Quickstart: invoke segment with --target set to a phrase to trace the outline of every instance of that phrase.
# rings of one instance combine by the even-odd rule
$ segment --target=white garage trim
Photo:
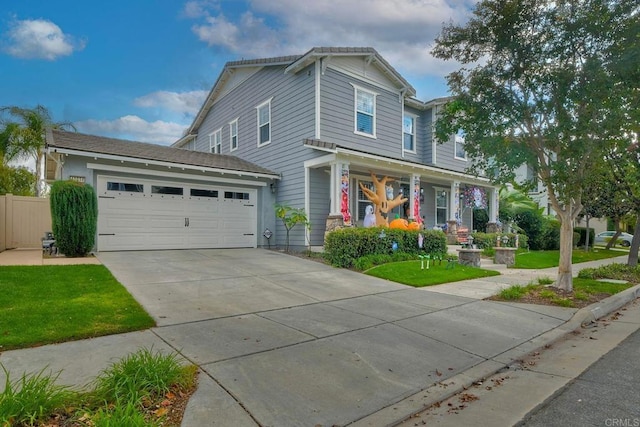
[[[98,251],[123,250],[172,249],[257,247],[257,189],[237,186],[219,185],[215,182],[207,184],[180,182],[158,179],[148,179],[109,175],[97,175],[98,212]]]
[[[214,180],[216,182],[233,184],[247,186],[265,187],[268,184],[266,182],[258,181],[238,180],[240,179],[215,177],[181,173],[164,171],[150,170],[118,166],[98,164],[96,163],[87,163],[87,169],[126,173],[149,176],[160,177],[183,179],[210,182]],[[254,175],[248,174],[246,176],[252,176]],[[177,169],[180,168],[173,166]]]

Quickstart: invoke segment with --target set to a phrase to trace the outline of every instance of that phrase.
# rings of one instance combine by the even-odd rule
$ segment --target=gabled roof
[[[200,151],[194,151],[146,143],[130,141],[58,130],[49,130],[46,139],[47,148],[51,151],[60,151],[69,152],[81,155],[112,156],[136,159],[150,162],[158,162],[175,164],[181,167],[185,165],[213,170],[245,173],[249,175],[254,174],[269,178],[279,178],[279,174],[234,156],[208,153]]]
[[[183,137],[171,145],[178,146],[195,137],[197,130],[206,117],[215,100],[229,78],[233,69],[249,67],[280,66],[286,66],[285,72],[296,73],[309,65],[319,58],[343,56],[359,56],[366,57],[368,62],[376,65],[410,97],[417,95],[415,89],[374,49],[370,47],[315,47],[302,55],[281,56],[277,57],[227,62],[199,111]]]

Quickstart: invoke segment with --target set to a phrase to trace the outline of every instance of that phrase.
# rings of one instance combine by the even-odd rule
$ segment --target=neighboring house
[[[285,228],[274,216],[275,203],[304,209],[312,223],[309,235],[302,226],[292,229],[291,246],[322,246],[326,229],[345,222],[362,227],[368,201],[359,184],[372,188],[372,176],[393,178],[388,190],[394,197],[401,193],[409,200],[388,214],[424,222],[426,228],[461,225],[471,228],[473,204],[488,208],[490,222],[495,223],[497,214],[497,189],[485,178],[465,174],[468,164],[462,139],[455,135],[445,144],[435,143],[432,125],[447,97],[424,102],[415,98],[415,89],[372,48],[314,48],[302,55],[229,62],[224,68],[186,134],[170,148],[53,131],[48,138],[48,179],[78,177],[95,186],[99,194],[98,250],[284,245]],[[275,233],[271,241],[263,237],[267,228]],[[231,234],[231,228],[224,224],[236,224],[240,233]],[[204,236],[200,231],[215,223],[214,229]]]

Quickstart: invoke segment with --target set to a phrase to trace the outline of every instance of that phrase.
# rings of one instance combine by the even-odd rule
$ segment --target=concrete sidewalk
[[[44,257],[41,249],[13,249],[0,252],[0,266],[31,265],[66,265],[89,264],[100,264],[100,261],[95,256],[91,256],[79,258],[70,258],[63,256],[58,256]]]
[[[556,269],[528,271],[505,269],[502,276],[416,289],[273,251],[251,249],[101,253],[98,257],[156,320],[159,326],[151,330],[1,353],[0,361],[14,376],[47,368],[60,373],[59,383],[84,386],[111,362],[141,347],[177,352],[201,368],[199,388],[190,401],[182,425],[253,426],[348,425],[375,426],[392,425],[478,380],[494,373],[532,351],[554,341],[596,317],[602,316],[639,296],[639,286],[583,310],[482,300],[506,286],[529,283],[540,276],[554,277]],[[623,257],[582,264],[579,268],[627,260]]]

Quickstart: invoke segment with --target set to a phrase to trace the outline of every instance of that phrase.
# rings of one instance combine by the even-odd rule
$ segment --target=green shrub
[[[57,246],[61,253],[71,257],[86,256],[94,246],[97,224],[97,198],[94,190],[91,186],[73,181],[57,181],[52,185],[50,198],[52,222],[52,228]]]
[[[537,250],[558,250],[560,245],[560,224],[557,220],[545,217],[543,223],[543,227],[541,235],[537,238]],[[535,249],[532,245],[530,249]]]
[[[580,246],[584,246],[586,242],[586,235],[587,231],[586,227],[575,227],[574,229],[574,233],[576,232],[580,234],[577,245]],[[595,232],[593,228],[589,228],[589,245],[592,246],[595,238]]]
[[[640,266],[629,266],[625,264],[614,263],[595,268],[585,268],[580,270],[578,274],[578,278],[589,279],[600,279],[604,278],[620,280],[625,280],[634,283],[640,283]]]
[[[526,234],[529,239],[529,245],[532,250],[537,250],[542,249],[540,246],[541,242],[541,238],[544,233],[544,216],[537,210],[524,210],[515,214],[514,220],[518,227]]]
[[[77,395],[67,387],[54,384],[59,375],[45,374],[44,370],[34,374],[24,374],[16,381],[11,381],[9,372],[2,366],[6,378],[4,391],[0,395],[0,425],[4,426],[17,425],[39,425],[40,421],[45,422],[54,411],[59,410],[70,404]]]
[[[388,255],[404,253],[416,255],[420,253],[443,254],[447,252],[446,237],[442,231],[429,230],[413,231],[386,228],[382,227],[373,227],[371,228],[345,228],[334,231],[328,234],[325,239],[324,252],[325,259],[333,266],[347,268],[353,267],[357,259],[369,255]],[[418,238],[421,233],[423,237],[423,250],[418,247]],[[393,248],[394,242],[398,245],[394,252]],[[364,266],[365,260],[361,266]]]

